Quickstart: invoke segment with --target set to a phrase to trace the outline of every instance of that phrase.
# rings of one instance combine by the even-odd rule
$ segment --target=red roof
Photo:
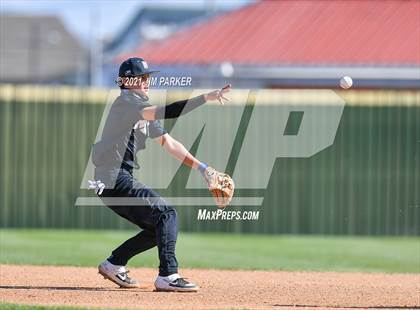
[[[399,64],[420,64],[420,1],[357,1],[353,0],[343,1],[289,1],[264,1],[221,15],[179,32],[163,41],[142,46],[132,53],[121,56],[140,56],[155,64],[207,64],[227,61],[244,64],[312,65],[323,64],[337,65],[354,64],[374,64],[378,65]]]

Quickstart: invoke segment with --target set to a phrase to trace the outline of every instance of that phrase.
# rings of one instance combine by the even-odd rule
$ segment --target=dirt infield
[[[313,272],[281,272],[201,270],[187,269],[181,271],[184,276],[198,283],[202,287],[198,293],[163,293],[154,291],[153,281],[157,271],[150,269],[140,268],[131,270],[131,275],[141,281],[141,288],[128,290],[118,288],[112,283],[99,276],[94,268],[33,266],[0,265],[0,296],[2,302],[26,304],[78,306],[85,307],[145,309],[285,309],[295,307],[301,309],[380,308],[405,309],[420,308],[420,274],[380,274]]]

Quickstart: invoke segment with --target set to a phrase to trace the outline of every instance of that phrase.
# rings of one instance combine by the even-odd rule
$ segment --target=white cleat
[[[157,291],[164,291],[171,292],[169,291],[178,292],[196,292],[200,289],[199,288],[196,284],[188,282],[178,274],[173,274],[165,277],[161,276],[158,276],[154,284]]]
[[[103,261],[98,267],[98,271],[104,278],[109,280],[120,286],[122,288],[139,288],[139,283],[134,279],[132,279],[127,275],[129,271],[123,266],[114,265],[107,260]]]

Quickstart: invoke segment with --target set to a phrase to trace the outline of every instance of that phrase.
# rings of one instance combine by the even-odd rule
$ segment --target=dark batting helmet
[[[134,58],[130,58],[126,60],[120,65],[119,72],[119,77],[133,77],[138,76],[155,73],[160,71],[152,70],[150,70],[147,63],[144,59],[135,57]]]

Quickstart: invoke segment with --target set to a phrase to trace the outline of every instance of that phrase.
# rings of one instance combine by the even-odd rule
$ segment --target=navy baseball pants
[[[104,174],[110,174],[115,183],[114,188],[110,189],[105,188],[102,194],[99,196],[107,206],[120,216],[140,227],[142,231],[126,241],[114,250],[108,259],[112,264],[125,266],[130,258],[157,245],[158,249],[160,263],[159,268],[159,276],[166,276],[178,272],[178,264],[175,254],[178,227],[177,220],[177,215],[175,209],[171,206],[157,193],[134,178],[130,169],[115,169],[109,170]],[[108,197],[116,198],[120,196],[121,202],[125,198],[136,198],[136,200],[128,205],[113,205],[106,201]],[[97,170],[95,172],[95,179],[106,180],[107,176]]]

